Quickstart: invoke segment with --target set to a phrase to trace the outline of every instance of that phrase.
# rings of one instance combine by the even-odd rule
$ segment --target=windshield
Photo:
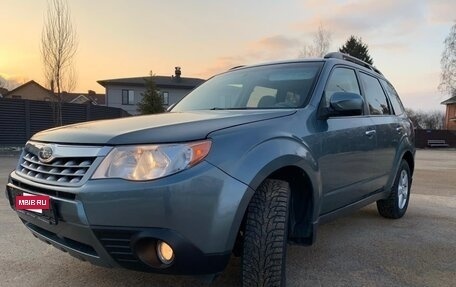
[[[320,70],[324,62],[302,62],[298,63],[277,64],[254,67],[231,71],[215,76],[197,88],[180,101],[172,110],[172,112],[179,112],[193,110],[240,109],[268,109],[291,108],[301,107],[307,102]]]

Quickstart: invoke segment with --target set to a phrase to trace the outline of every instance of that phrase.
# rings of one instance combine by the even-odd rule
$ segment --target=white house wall
[[[146,89],[142,87],[128,86],[110,85],[112,86],[106,86],[106,106],[120,108],[124,110],[133,115],[138,115],[137,107],[138,103],[142,100],[142,95]],[[177,102],[190,92],[192,90],[184,89],[178,89],[160,88],[160,91],[164,92],[168,92],[169,101],[169,105],[164,105],[166,109],[166,107],[173,104]],[[122,90],[134,90],[134,105],[122,105]]]

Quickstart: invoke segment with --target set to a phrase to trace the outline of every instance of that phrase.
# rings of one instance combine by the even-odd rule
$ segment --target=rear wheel
[[[410,169],[408,163],[404,160],[402,160],[400,167],[396,176],[394,184],[391,193],[389,197],[385,199],[377,201],[377,208],[380,215],[386,218],[390,218],[395,219],[401,218],[405,213],[407,209],[409,201],[411,184],[411,174]]]
[[[242,281],[244,287],[257,286],[267,287],[278,286],[285,286],[285,265],[287,241],[288,223],[288,209],[290,192],[288,183],[284,181],[267,179],[259,187],[255,193],[248,207],[246,216],[242,260]]]

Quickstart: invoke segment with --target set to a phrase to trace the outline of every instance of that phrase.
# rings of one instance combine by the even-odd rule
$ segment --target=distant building
[[[454,96],[445,101],[444,101],[440,104],[446,105],[446,112],[445,117],[444,128],[448,130],[456,130],[456,95],[454,95]]]
[[[74,93],[63,92],[62,94],[62,98],[63,102],[73,103],[80,104],[84,104],[89,103],[95,105],[105,105],[105,95],[103,94],[98,94],[94,91],[88,89],[88,93],[78,93],[74,92]]]
[[[131,78],[125,78],[102,80],[97,82],[106,89],[106,106],[121,108],[129,113],[134,115],[138,114],[137,105],[142,99],[142,94],[146,91],[145,80],[149,77],[135,77]],[[176,66],[174,75],[170,76],[154,76],[155,83],[162,97],[164,107],[167,107],[177,102],[181,99],[196,87],[203,83],[205,80],[198,78],[181,77],[181,68]]]
[[[4,98],[19,99],[35,100],[40,101],[52,101],[54,98],[52,91],[42,86],[33,80],[30,81],[19,86],[3,95]],[[105,105],[105,94],[98,94],[91,90],[89,90],[88,93],[74,93],[62,92],[62,102],[83,104],[88,103],[96,105]]]
[[[51,101],[52,92],[39,84],[33,80],[30,81],[25,83],[13,89],[4,95],[4,98],[19,99],[35,100],[42,101]]]

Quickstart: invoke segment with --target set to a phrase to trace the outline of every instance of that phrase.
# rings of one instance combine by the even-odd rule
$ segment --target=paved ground
[[[373,204],[347,217],[339,219],[320,227],[316,244],[311,247],[291,246],[288,251],[287,267],[289,286],[456,286],[456,151],[419,150],[417,154],[416,170],[409,209],[405,217],[396,221],[384,219],[378,216]],[[0,199],[0,286],[201,286],[200,281],[187,277],[175,277],[135,272],[124,270],[99,268],[78,260],[37,240],[28,232],[8,206],[2,193]],[[232,259],[226,271],[210,286],[239,286],[239,259]],[[0,157],[0,186],[5,186],[7,173],[16,166],[16,157]]]

